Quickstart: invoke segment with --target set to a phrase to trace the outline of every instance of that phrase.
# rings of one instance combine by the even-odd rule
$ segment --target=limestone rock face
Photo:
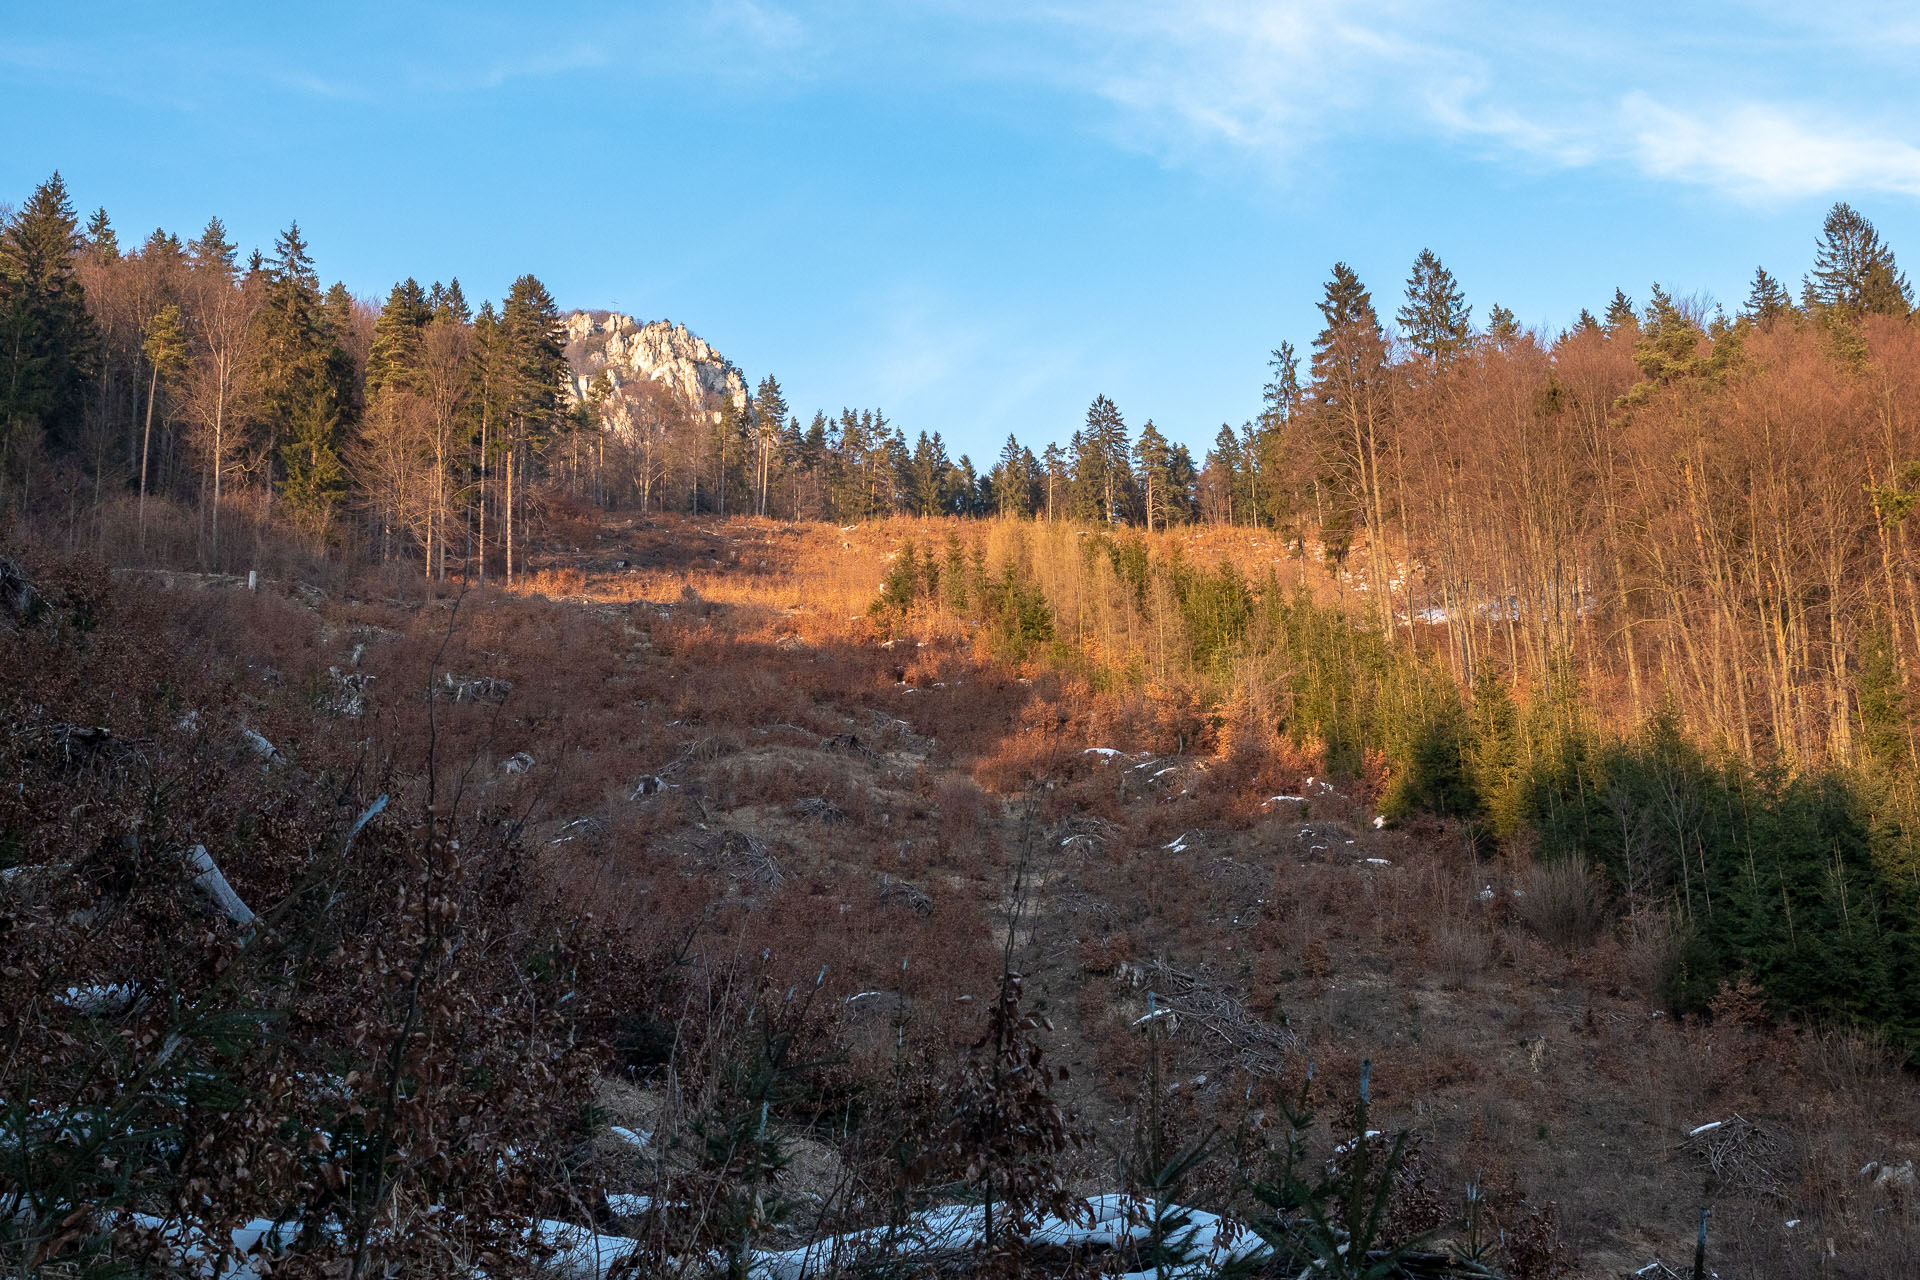
[[[575,396],[583,398],[592,379],[604,371],[617,394],[625,386],[646,381],[661,384],[681,397],[691,409],[717,412],[726,398],[743,407],[748,396],[746,380],[740,370],[700,337],[669,321],[642,322],[624,314],[574,311],[566,319],[567,353],[572,369]]]

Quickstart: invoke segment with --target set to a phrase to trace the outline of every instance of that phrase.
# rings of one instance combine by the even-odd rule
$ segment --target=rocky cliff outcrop
[[[617,393],[625,385],[641,382],[659,383],[680,395],[691,407],[717,410],[725,397],[742,406],[748,396],[745,378],[738,368],[686,327],[666,321],[642,322],[624,314],[575,311],[566,320],[567,352],[573,371],[575,395],[584,397],[591,380],[604,371]]]

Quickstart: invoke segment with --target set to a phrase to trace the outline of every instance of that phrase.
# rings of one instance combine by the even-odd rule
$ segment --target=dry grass
[[[1582,855],[1576,854],[1550,862],[1534,861],[1519,875],[1513,905],[1516,914],[1545,941],[1565,951],[1589,944],[1607,925],[1609,916],[1603,884]]]
[[[1375,830],[1366,781],[1326,780],[1315,757],[1278,740],[1271,715],[1250,702],[1213,717],[1174,681],[1104,686],[1071,671],[997,665],[961,627],[916,614],[886,636],[864,614],[899,541],[944,545],[946,526],[898,520],[856,529],[656,518],[604,522],[580,552],[537,546],[521,583],[427,606],[377,573],[309,592],[275,582],[259,594],[181,579],[152,606],[195,645],[229,654],[232,687],[276,744],[354,741],[366,769],[400,770],[434,724],[448,784],[505,821],[525,821],[546,889],[622,934],[660,978],[645,1016],[695,1045],[719,1017],[706,1003],[745,962],[766,955],[767,981],[795,986],[827,970],[822,1000],[858,1068],[885,1072],[893,1025],[867,1006],[909,1010],[915,1041],[948,1056],[975,1034],[977,1001],[992,988],[1010,868],[1027,849],[1036,888],[1017,960],[1056,1031],[1049,1056],[1072,1069],[1071,1100],[1096,1127],[1124,1114],[1140,1077],[1146,973],[1161,964],[1299,1043],[1326,1081],[1355,1078],[1362,1058],[1375,1059],[1382,1119],[1424,1132],[1436,1179],[1450,1186],[1475,1176],[1555,1202],[1587,1275],[1631,1271],[1687,1233],[1698,1174],[1674,1155],[1689,1129],[1733,1111],[1792,1133],[1798,1171],[1779,1221],[1800,1213],[1861,1273],[1912,1248],[1913,1222],[1856,1177],[1862,1164],[1914,1158],[1920,1106],[1911,1078],[1867,1040],[1675,1023],[1651,1002],[1674,943],[1664,916],[1608,922],[1591,874],[1572,862],[1505,871],[1444,824]],[[1154,645],[1100,599],[1109,587],[1060,530],[965,526],[990,557],[1023,553],[1083,610],[1064,620],[1092,644]],[[1240,1048],[1194,1020],[1171,1037],[1191,1114],[1235,1125],[1273,1081],[1242,1073]],[[1189,556],[1234,555],[1288,574],[1291,561],[1245,534],[1175,534]],[[345,723],[313,698],[332,666],[372,676],[365,716]],[[441,671],[511,681],[501,703],[428,701],[424,690]],[[726,840],[749,837],[781,867],[778,885],[745,873]],[[1739,1252],[1754,1274],[1806,1275],[1801,1252]],[[497,765],[522,750],[537,762],[523,775]],[[1726,1197],[1717,1222],[1759,1209]],[[1087,1185],[1104,1185],[1109,1169],[1089,1156]],[[560,839],[590,817],[595,839]]]

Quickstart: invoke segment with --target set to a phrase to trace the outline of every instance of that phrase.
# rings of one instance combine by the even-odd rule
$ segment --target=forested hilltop
[[[156,229],[138,249],[123,249],[104,209],[81,225],[57,174],[7,220],[0,269],[6,348],[0,359],[0,500],[7,510],[57,508],[69,547],[140,551],[156,536],[203,565],[249,563],[266,537],[284,532],[318,553],[415,562],[429,580],[516,573],[517,538],[555,502],[851,522],[892,514],[1016,517],[1152,530],[1226,523],[1259,529],[1352,590],[1362,615],[1415,651],[1438,650],[1464,685],[1485,665],[1543,685],[1560,661],[1632,721],[1672,698],[1700,733],[1754,761],[1915,760],[1901,697],[1920,660],[1920,598],[1911,518],[1920,497],[1914,415],[1920,370],[1909,284],[1869,221],[1844,204],[1832,209],[1798,299],[1763,268],[1735,317],[1654,288],[1644,309],[1623,293],[1558,335],[1524,331],[1497,305],[1482,329],[1449,270],[1429,251],[1416,260],[1391,327],[1355,273],[1336,263],[1320,306],[1325,323],[1304,358],[1282,343],[1257,418],[1220,433],[1200,464],[1150,420],[1130,434],[1119,407],[1096,396],[1082,428],[1037,454],[1011,437],[985,473],[924,430],[912,441],[877,408],[815,414],[804,428],[771,375],[749,396],[688,397],[584,369],[576,396],[562,315],[537,277],[521,276],[499,306],[470,307],[460,283],[399,282],[378,308],[322,283],[297,225],[243,261],[217,217],[190,240]]]

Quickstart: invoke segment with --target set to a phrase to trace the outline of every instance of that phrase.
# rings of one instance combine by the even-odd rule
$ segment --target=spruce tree
[[[992,474],[992,490],[995,509],[1003,518],[1020,518],[1031,514],[1031,478],[1029,472],[1030,453],[1020,445],[1014,435],[1009,435],[999,454],[997,464]]]
[[[1168,526],[1190,523],[1196,515],[1195,490],[1197,470],[1187,445],[1175,443],[1169,446],[1166,481],[1166,496],[1163,513]]]
[[[1748,298],[1741,314],[1764,327],[1781,317],[1792,313],[1794,308],[1791,296],[1781,283],[1761,267],[1756,270]]]
[[[1392,621],[1391,579],[1385,547],[1387,494],[1391,491],[1381,471],[1391,456],[1387,438],[1391,406],[1385,341],[1369,292],[1346,263],[1336,263],[1319,307],[1326,324],[1314,341],[1312,392],[1329,455],[1337,458],[1335,520],[1345,513],[1358,513],[1368,532],[1370,602],[1383,628]],[[1323,526],[1322,542],[1330,547],[1345,534]]]
[[[1613,296],[1604,314],[1605,331],[1611,336],[1638,328],[1638,317],[1632,299],[1617,287]]]
[[[753,402],[752,433],[755,450],[757,514],[767,516],[768,497],[773,461],[779,445],[782,428],[788,415],[788,404],[776,379],[770,373],[759,382]]]
[[[1069,457],[1056,442],[1050,442],[1043,451],[1041,458],[1045,478],[1046,494],[1044,507],[1046,518],[1051,523],[1056,517],[1058,505],[1066,496],[1069,476]]]
[[[366,389],[370,401],[386,392],[411,389],[421,365],[425,329],[433,314],[424,292],[413,278],[394,285],[375,323],[372,345],[367,358]]]
[[[1125,425],[1117,406],[1104,395],[1098,395],[1088,410],[1085,428],[1074,436],[1074,515],[1112,525],[1126,522],[1132,507],[1132,480],[1130,452]]]
[[[63,180],[57,172],[37,187],[25,205],[0,230],[0,476],[6,472],[15,453],[39,440],[69,448],[78,444],[87,391],[99,361],[98,339],[74,265],[82,244],[76,217]]]
[[[1142,508],[1148,532],[1152,532],[1157,526],[1164,529],[1169,522],[1167,517],[1172,458],[1168,442],[1152,421],[1148,420],[1141,428],[1133,449],[1135,482],[1142,496]]]
[[[459,281],[455,276],[444,288],[436,281],[429,294],[428,303],[435,316],[456,324],[471,323],[472,315]]]
[[[1505,349],[1518,339],[1522,332],[1513,311],[1495,303],[1491,308],[1489,314],[1487,337],[1497,349]]]
[[[1227,519],[1230,524],[1240,522],[1247,514],[1236,507],[1235,498],[1241,491],[1242,452],[1238,437],[1229,425],[1223,423],[1215,439],[1214,446],[1205,457],[1205,467],[1212,479],[1211,483],[1227,496]]]
[[[569,371],[564,352],[564,328],[556,303],[543,283],[530,274],[516,278],[504,302],[499,323],[501,347],[501,388],[504,413],[501,463],[504,471],[503,524],[507,581],[512,582],[516,499],[524,499],[524,477],[538,451],[544,447],[557,427]],[[725,406],[737,415],[740,409],[729,396]]]
[[[1453,275],[1429,249],[1423,249],[1414,264],[1406,286],[1406,303],[1397,314],[1397,319],[1412,346],[1434,367],[1442,366],[1467,350],[1471,344],[1471,311]]]
[[[189,266],[197,272],[213,271],[226,280],[232,280],[237,270],[237,247],[227,239],[226,230],[221,219],[216,216],[210,218],[201,234],[188,242],[187,250]]]
[[[1582,308],[1570,332],[1570,336],[1591,336],[1600,334],[1604,331],[1599,321],[1593,316],[1589,310]]]
[[[258,319],[256,386],[270,454],[279,457],[282,471],[277,487],[296,518],[316,535],[324,532],[344,491],[344,470],[339,457],[353,396],[351,362],[334,337],[334,326],[324,312],[319,284],[306,243],[295,222],[276,239],[275,257],[260,265],[265,287]]]
[[[1898,270],[1892,250],[1883,242],[1871,222],[1844,202],[1835,204],[1824,221],[1821,240],[1817,243],[1815,265],[1806,282],[1806,295],[1819,306],[1854,314],[1866,313],[1905,316],[1912,308],[1912,294],[1906,276]]]
[[[117,237],[105,208],[98,206],[89,219],[83,237],[84,251],[98,261],[109,264],[118,261],[120,254]]]
[[[1279,423],[1290,419],[1298,409],[1303,396],[1299,375],[1299,358],[1292,344],[1284,341],[1280,347],[1272,351],[1269,367],[1273,372],[1273,378],[1263,387],[1263,399],[1266,415]]]

